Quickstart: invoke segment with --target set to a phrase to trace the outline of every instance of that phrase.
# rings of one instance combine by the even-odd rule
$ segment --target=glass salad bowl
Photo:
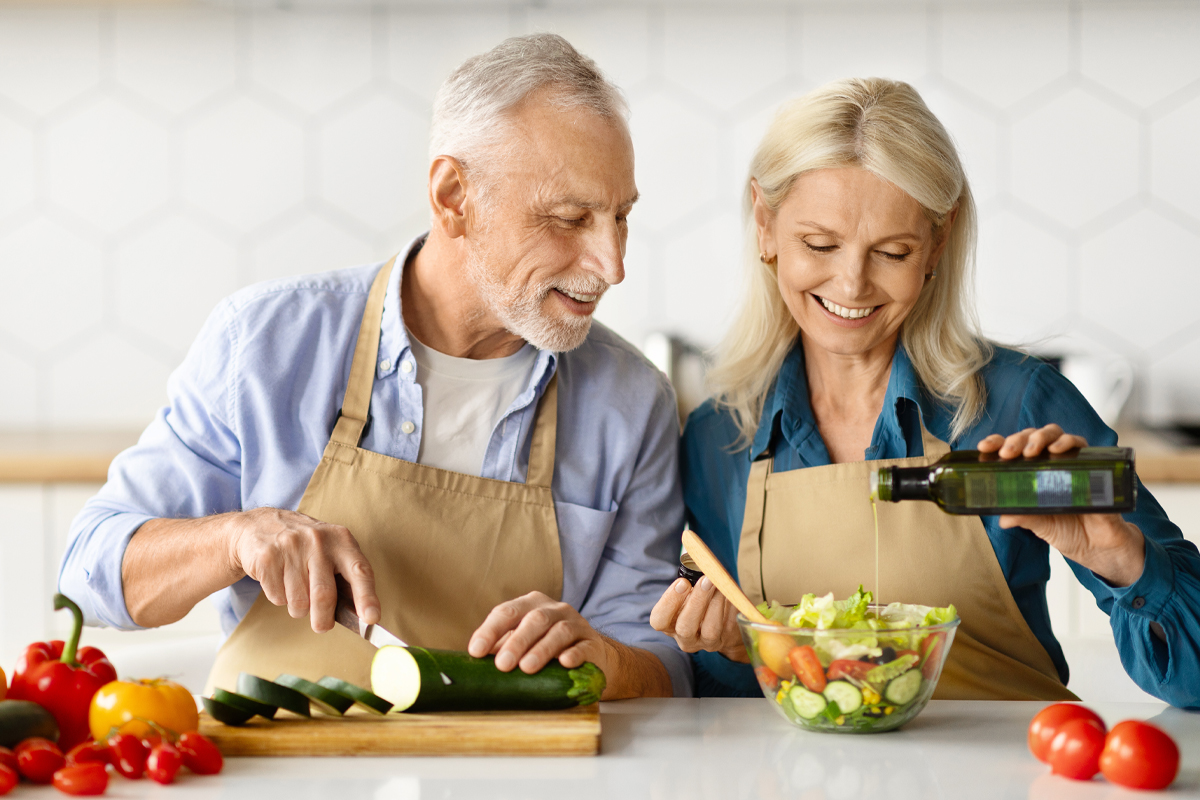
[[[769,618],[786,621],[783,626],[751,622],[739,613],[738,622],[763,695],[786,720],[805,730],[842,733],[873,733],[899,728],[920,713],[934,692],[959,622],[953,606],[944,609],[898,604],[886,606],[858,604],[858,620],[801,613],[804,603],[812,598],[810,594],[794,609],[783,606],[762,607]],[[815,623],[810,626],[795,626],[786,622]],[[832,596],[815,600],[832,603]],[[853,599],[835,605],[850,604]]]

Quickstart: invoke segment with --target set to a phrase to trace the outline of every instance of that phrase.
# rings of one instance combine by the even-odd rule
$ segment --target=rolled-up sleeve
[[[168,381],[168,405],[161,409],[135,445],[118,456],[110,466],[107,482],[73,520],[59,576],[59,590],[80,604],[88,624],[136,630],[125,604],[121,571],[126,545],[144,523],[155,518],[191,518],[240,509],[240,443],[231,422],[235,417],[233,386],[237,369],[237,351],[231,306],[226,300],[213,311],[185,359]]]

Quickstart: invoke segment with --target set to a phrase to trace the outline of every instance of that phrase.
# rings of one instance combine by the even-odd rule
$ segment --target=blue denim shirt
[[[295,509],[323,452],[342,401],[369,287],[381,263],[347,270],[275,280],[244,289],[219,304],[168,384],[169,400],[135,445],[113,460],[106,484],[74,520],[60,573],[60,589],[81,605],[90,624],[136,629],[124,602],[120,568],[127,543],[141,525],[154,518],[191,518],[258,507]],[[672,639],[649,628],[650,609],[675,576],[684,518],[678,468],[679,423],[674,393],[664,375],[627,342],[596,322],[583,346],[566,353],[539,351],[529,382],[494,429],[482,465],[483,478],[524,482],[535,406],[553,374],[558,374],[559,405],[555,471],[552,486],[563,561],[563,600],[579,610],[598,631],[657,654],[670,673],[676,694],[691,695],[691,665]],[[423,429],[422,389],[401,314],[399,286],[403,269],[394,269],[388,290],[364,449],[416,462]],[[260,593],[259,584],[248,577],[213,596],[227,635]]]
[[[1093,593],[1099,607],[1109,615],[1122,664],[1142,689],[1178,707],[1200,707],[1200,556],[1140,482],[1137,510],[1123,517],[1140,528],[1146,537],[1144,573],[1133,585],[1118,589],[1076,563],[1068,561],[1078,580]],[[738,435],[731,415],[710,401],[689,416],[682,444],[682,466],[688,522],[734,575],[751,461],[773,445],[776,472],[830,464],[830,459],[811,410],[802,348],[796,345],[785,360],[766,401],[761,422],[751,447],[730,451]],[[903,348],[896,349],[884,402],[865,456],[867,460],[923,456],[920,424],[954,449],[972,449],[990,433],[1008,434],[1054,422],[1098,447],[1115,445],[1117,438],[1069,381],[1044,362],[1001,347],[982,373],[988,396],[984,416],[956,440],[950,434],[952,410],[924,391]],[[1064,683],[1069,677],[1068,666],[1050,623],[1045,590],[1050,574],[1049,545],[1024,528],[1001,529],[995,516],[981,518],[1018,608],[1052,658]],[[699,695],[759,695],[751,668],[707,652],[693,655]],[[1165,643],[1152,632],[1150,622],[1157,622],[1165,633]]]

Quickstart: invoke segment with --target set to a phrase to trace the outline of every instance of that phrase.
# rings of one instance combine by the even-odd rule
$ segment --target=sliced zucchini
[[[824,711],[827,705],[826,698],[821,694],[810,691],[797,683],[788,691],[788,699],[797,715],[804,719],[813,719]]]
[[[384,646],[374,656],[371,675],[373,691],[393,704],[396,711],[491,710],[537,710],[560,709],[597,702],[605,687],[603,671],[588,661],[576,669],[566,669],[555,659],[536,673],[527,674],[518,669],[503,673],[495,667],[493,656],[475,658],[464,652],[410,647]]]
[[[41,705],[28,700],[0,700],[0,747],[12,748],[25,739],[33,737],[42,737],[56,742],[59,735],[59,728],[53,715]]]
[[[325,676],[317,682],[318,686],[328,689],[351,700],[362,708],[374,714],[385,714],[392,709],[392,703],[352,683],[330,676]]]
[[[255,713],[232,706],[211,697],[202,697],[202,703],[207,713],[216,720],[224,724],[234,726],[244,725]]]
[[[919,669],[912,669],[889,682],[884,691],[884,697],[890,702],[898,706],[904,705],[910,702],[918,695],[922,682],[922,676]]]
[[[836,680],[828,682],[823,693],[827,700],[836,704],[841,714],[851,714],[860,708],[863,703],[863,696],[860,690],[845,680]]]
[[[212,695],[212,699],[225,705],[261,716],[267,719],[273,718],[277,710],[275,706],[260,702],[251,698],[221,689],[215,689]]]
[[[280,674],[274,682],[295,690],[306,696],[313,705],[326,714],[334,716],[341,716],[354,704],[354,700],[347,696],[320,685],[294,675],[286,674]]]
[[[307,717],[311,716],[308,698],[295,690],[242,671],[238,676],[237,693],[262,703],[286,710],[298,715]]]

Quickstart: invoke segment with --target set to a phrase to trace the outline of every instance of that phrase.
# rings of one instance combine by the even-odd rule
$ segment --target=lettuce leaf
[[[861,583],[856,593],[846,600],[836,601],[832,592],[819,598],[810,593],[803,596],[788,618],[788,625],[792,627],[804,627],[821,629],[842,629],[854,627],[858,623],[866,620],[868,607],[872,598],[872,593],[865,591]]]

